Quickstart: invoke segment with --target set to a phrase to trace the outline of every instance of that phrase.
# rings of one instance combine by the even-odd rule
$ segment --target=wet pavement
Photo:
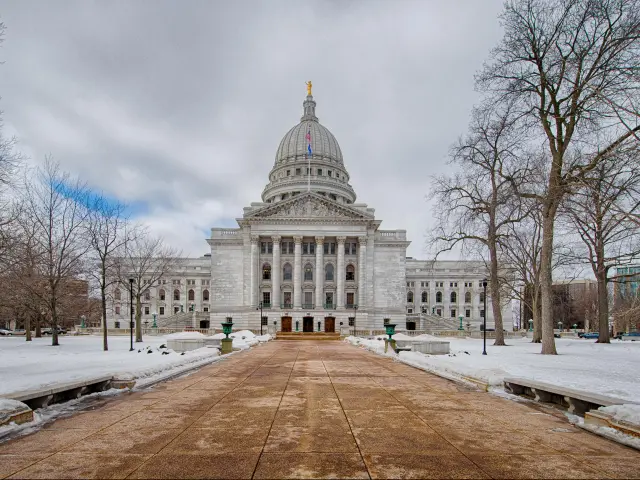
[[[99,408],[53,422],[38,432],[0,444],[0,478],[502,478],[640,478],[640,452],[572,427],[560,414],[525,402],[518,402],[462,387],[439,377],[337,341],[275,341],[235,355],[190,375],[161,384],[150,390],[121,395],[104,402]]]

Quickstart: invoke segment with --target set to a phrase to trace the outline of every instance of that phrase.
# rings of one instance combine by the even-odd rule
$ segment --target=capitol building
[[[180,317],[191,318],[195,328],[217,327],[227,317],[233,317],[234,328],[258,330],[261,324],[277,331],[335,331],[356,325],[358,329],[381,329],[386,319],[403,329],[457,328],[462,322],[465,329],[479,330],[484,315],[482,279],[487,275],[484,263],[475,261],[432,261],[418,260],[405,256],[409,242],[405,230],[384,230],[372,207],[357,201],[338,141],[316,116],[316,104],[309,85],[300,121],[284,135],[276,151],[275,160],[259,202],[247,206],[237,220],[237,228],[212,228],[208,242],[211,252],[202,257],[183,259],[178,269],[147,290],[142,303],[143,321],[151,321],[154,313],[159,326],[177,324]],[[113,294],[108,322],[111,327],[127,326],[128,292],[117,286]],[[512,324],[512,313],[509,305],[503,311],[505,329]],[[487,328],[493,328],[491,302],[488,298]]]

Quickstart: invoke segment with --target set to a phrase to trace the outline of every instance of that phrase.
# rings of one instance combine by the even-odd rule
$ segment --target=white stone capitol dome
[[[316,103],[311,95],[308,95],[303,103],[304,112],[299,123],[293,127],[285,134],[278,147],[273,168],[269,175],[269,183],[262,192],[263,202],[270,203],[281,201],[305,191],[310,190],[340,203],[350,204],[356,200],[356,195],[349,183],[349,176],[344,166],[341,149],[335,137],[327,128],[320,124],[315,114]],[[312,152],[310,156],[307,151],[310,143]],[[310,141],[306,138],[309,133]]]

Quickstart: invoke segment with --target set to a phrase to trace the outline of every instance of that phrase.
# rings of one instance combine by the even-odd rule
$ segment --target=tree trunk
[[[40,338],[42,337],[41,328],[41,318],[42,318],[40,314],[37,314],[36,317],[35,334],[35,338]]]
[[[608,320],[609,313],[608,308],[607,276],[606,269],[601,269],[604,271],[599,271],[596,277],[597,282],[598,304],[598,323],[599,335],[597,343],[610,343],[609,327]]]
[[[104,288],[105,280],[104,275],[102,279],[101,294],[101,312],[103,332],[103,350],[108,352],[108,331],[107,316],[106,311],[107,313],[106,294],[106,289]]]
[[[493,315],[494,319],[495,337],[494,346],[503,346],[505,345],[501,307],[501,301],[498,268],[498,262],[495,237],[489,240],[490,262],[490,279],[489,286],[491,297]],[[486,311],[484,315],[488,315]]]
[[[51,311],[52,319],[51,323],[52,337],[52,346],[59,346],[57,327],[57,312],[54,304],[53,306],[52,304],[52,313]]]
[[[142,342],[141,319],[141,296],[136,294],[136,302],[135,323],[136,321],[135,328],[136,342]]]
[[[25,333],[25,340],[28,341],[32,341],[31,328],[31,318],[29,313],[28,312],[24,319]]]
[[[546,354],[557,355],[554,337],[553,312],[552,266],[553,246],[553,238],[554,218],[555,214],[548,211],[546,206],[543,206],[543,233],[541,251],[540,280],[541,302],[541,318],[542,348],[541,353]]]

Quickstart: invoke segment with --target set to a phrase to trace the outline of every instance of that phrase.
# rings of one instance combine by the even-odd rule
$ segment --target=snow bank
[[[12,410],[28,408],[28,406],[22,402],[15,400],[3,398],[0,398],[0,411],[10,411]]]
[[[597,410],[611,415],[614,420],[627,422],[636,425],[640,425],[640,405],[632,404],[625,404],[621,405],[616,405],[605,407],[601,407]]]
[[[358,337],[350,336],[344,339],[344,341],[353,345],[362,347],[373,352],[377,354],[394,358],[397,358],[397,355],[393,349],[389,347],[385,354],[385,344],[384,340],[372,339],[366,339]]]
[[[205,335],[199,332],[191,331],[193,332],[186,331],[170,334],[165,336],[166,339],[193,339],[198,340],[206,338]]]
[[[102,336],[62,336],[58,347],[51,346],[51,338],[34,338],[32,342],[26,342],[23,337],[0,337],[0,397],[9,393],[18,391],[43,388],[60,383],[79,381],[106,375],[121,376],[127,378],[146,378],[194,363],[214,360],[220,354],[216,348],[204,348],[187,352],[183,355],[168,349],[159,347],[167,342],[166,337],[145,337],[143,343],[134,343],[134,351],[129,353],[129,338],[120,336],[109,337],[109,352],[102,351]]]

